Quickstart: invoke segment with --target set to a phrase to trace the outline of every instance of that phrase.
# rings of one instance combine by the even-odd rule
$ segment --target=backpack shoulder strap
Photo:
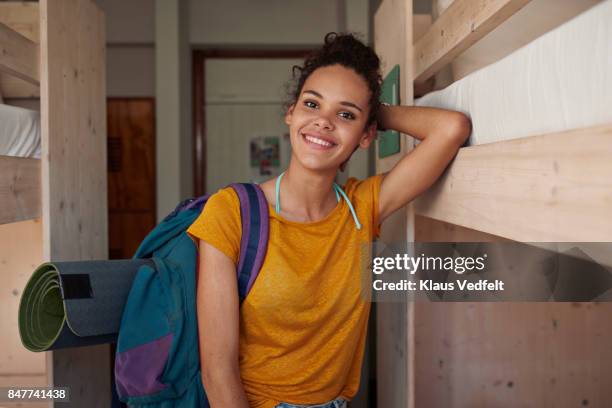
[[[237,269],[238,286],[240,303],[244,300],[250,291],[252,286],[260,271],[267,249],[269,234],[269,214],[267,201],[263,192],[259,186],[255,184],[245,183],[234,183],[230,185],[237,193],[240,203],[242,231],[239,263]]]

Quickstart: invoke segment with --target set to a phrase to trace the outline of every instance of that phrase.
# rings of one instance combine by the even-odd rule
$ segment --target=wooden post
[[[92,0],[40,0],[41,70],[42,192],[43,240],[43,256],[45,260],[75,260],[108,259],[107,216],[105,64],[105,17]],[[71,390],[69,407],[109,407],[111,402],[110,365],[110,346],[104,345],[92,347],[65,349],[48,353],[47,368],[50,383],[56,386],[69,386]]]
[[[377,383],[378,407],[414,407],[413,386],[413,331],[412,327],[413,317],[413,303],[376,303],[377,335]],[[413,104],[412,70],[413,65],[412,44],[412,0],[384,0],[375,13],[374,26],[374,46],[383,63],[383,76],[387,74],[394,65],[400,64],[400,104],[409,105]],[[409,206],[405,211],[399,211],[388,219],[383,226],[380,240],[384,242],[401,242],[413,240],[413,208]],[[389,171],[412,147],[412,140],[404,134],[400,142],[400,153],[380,159],[378,157],[378,145],[376,149],[376,173]]]

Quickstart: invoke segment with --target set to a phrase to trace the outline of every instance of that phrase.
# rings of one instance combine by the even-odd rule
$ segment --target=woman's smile
[[[329,137],[321,135],[316,133],[308,132],[304,132],[300,134],[306,145],[316,150],[325,150],[323,151],[331,150],[338,145]]]

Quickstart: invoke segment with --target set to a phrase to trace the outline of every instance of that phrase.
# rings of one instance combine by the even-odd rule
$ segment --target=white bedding
[[[40,146],[41,142],[40,123],[40,116],[39,112],[8,105],[0,104],[0,155],[23,157],[27,157],[40,158]]]
[[[462,111],[472,116],[473,129],[469,144],[479,144],[612,122],[612,0],[607,0],[595,6],[497,62],[473,73],[442,90],[431,93],[415,101],[415,105],[440,107]]]

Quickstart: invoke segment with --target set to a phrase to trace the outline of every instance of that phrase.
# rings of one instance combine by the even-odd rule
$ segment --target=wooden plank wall
[[[106,155],[105,45],[105,17],[92,0],[40,0],[40,15],[41,58],[43,62],[41,76],[43,214],[43,255],[46,260],[65,260],[108,259]],[[72,389],[70,407],[110,407],[110,347],[102,346],[61,350],[48,354],[48,373],[53,384],[70,385]]]
[[[382,303],[375,304],[376,316],[377,401],[378,407],[414,407],[412,398],[414,377],[412,371],[413,349],[412,345],[413,334],[410,328],[412,324],[412,303]],[[413,103],[412,70],[412,46],[413,42],[412,21],[412,0],[384,0],[375,13],[374,26],[374,46],[383,63],[383,76],[387,74],[396,64],[400,64],[400,103],[409,105]],[[380,240],[384,242],[402,242],[412,239],[412,209],[410,205],[405,211],[399,211],[386,220],[383,226]],[[402,135],[400,145],[400,153],[382,159],[378,159],[378,148],[376,152],[376,173],[386,172],[412,148],[412,142],[407,136]]]
[[[4,316],[0,321],[0,342],[2,349],[0,356],[0,387],[23,386],[45,386],[47,382],[45,354],[29,352],[21,343],[18,328],[18,311],[21,294],[34,268],[42,262],[42,221],[38,218],[25,221],[0,225],[0,274],[3,283],[0,289],[0,297]],[[41,210],[40,196],[41,192],[40,167],[40,160],[8,157],[3,157],[0,166],[0,178],[5,179],[0,184],[11,187],[6,191],[0,192],[1,200],[5,205],[12,200],[24,219],[40,216]],[[37,3],[0,2],[0,22],[32,41],[38,43],[39,16]],[[0,90],[4,97],[27,96],[19,90],[34,90],[33,94],[38,94],[38,87],[12,75],[0,74]],[[27,408],[42,405],[31,403],[7,404],[6,406],[16,406]],[[0,223],[8,221],[0,213]],[[26,194],[15,194],[16,191]],[[15,213],[13,208],[10,213]]]
[[[2,349],[0,356],[0,387],[21,386],[46,386],[45,353],[33,353],[24,348],[21,343],[18,328],[18,315],[19,301],[26,283],[35,267],[42,262],[42,227],[40,219],[26,221],[0,225],[0,276],[2,280],[0,287],[0,296],[3,316],[0,320],[0,342]]]
[[[27,158],[0,156],[0,224],[25,220],[40,217],[41,209],[40,160]]]
[[[430,303],[420,302],[415,305],[415,338],[416,406],[457,408],[462,407],[482,408],[502,406],[515,407],[606,407],[612,399],[610,383],[612,376],[612,347],[609,340],[612,335],[612,303]],[[424,217],[416,216],[416,239],[423,242],[498,242],[506,239]]]

